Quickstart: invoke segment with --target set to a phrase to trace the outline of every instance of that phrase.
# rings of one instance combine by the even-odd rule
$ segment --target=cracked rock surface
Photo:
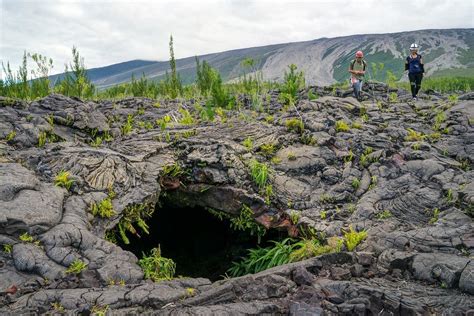
[[[300,92],[300,99],[295,108],[284,109],[275,90],[263,101],[266,112],[254,111],[247,96],[239,97],[241,109],[217,113],[213,122],[200,120],[196,100],[154,100],[139,98],[93,102],[53,95],[33,102],[13,101],[0,97],[0,277],[0,314],[7,315],[50,313],[57,303],[70,313],[89,312],[95,307],[108,307],[108,313],[178,315],[277,314],[304,315],[388,315],[429,314],[462,315],[474,312],[474,170],[474,103],[472,93],[463,95],[455,104],[444,95],[430,94],[412,104],[406,91],[398,91],[398,102],[387,102],[387,87],[371,86],[362,103],[348,96],[346,91],[312,87]],[[332,253],[277,267],[252,275],[212,282],[204,278],[182,278],[156,283],[146,280],[135,255],[108,241],[105,232],[116,227],[129,208],[137,205],[153,207],[165,193],[182,205],[208,207],[235,217],[245,204],[252,210],[255,220],[269,229],[283,230],[293,237],[309,226],[326,237],[339,236],[349,229],[366,230],[369,236],[352,252]],[[273,195],[265,196],[252,180],[249,169],[252,158],[269,165]],[[90,206],[107,198],[112,190],[115,194],[111,199],[115,213],[109,218],[93,217]],[[69,171],[74,181],[69,190],[54,185],[55,176],[62,170]],[[87,269],[76,275],[65,272],[77,258],[87,264]],[[179,164],[185,172],[177,180],[162,171],[172,164]],[[286,121],[303,118],[304,131],[288,130]],[[194,124],[182,124],[184,108],[194,117]],[[128,117],[133,119],[131,131],[123,132]],[[252,148],[245,147],[241,142],[250,137],[254,143]],[[350,129],[342,132],[338,126],[343,120]],[[308,89],[321,97],[308,100]],[[291,221],[288,214],[298,214],[298,223]],[[166,115],[170,118],[164,129],[160,122]],[[3,140],[13,130],[15,138]],[[269,144],[273,144],[273,153],[266,150]],[[24,233],[33,239],[25,240]]]

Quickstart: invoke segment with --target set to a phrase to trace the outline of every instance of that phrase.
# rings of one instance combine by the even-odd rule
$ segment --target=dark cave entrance
[[[144,234],[139,238],[135,236],[130,236],[130,245],[120,244],[123,249],[133,252],[138,258],[142,258],[142,252],[149,254],[150,250],[160,245],[162,256],[173,260],[176,264],[176,276],[193,277],[203,277],[215,281],[223,278],[226,272],[231,266],[233,261],[240,261],[241,256],[247,256],[247,249],[267,246],[269,240],[279,240],[285,237],[286,233],[273,230],[268,230],[258,245],[257,236],[252,236],[247,232],[233,230],[228,219],[221,220],[202,207],[195,207],[177,206],[165,198],[156,205],[155,211],[151,219],[147,220],[150,229],[150,235]]]

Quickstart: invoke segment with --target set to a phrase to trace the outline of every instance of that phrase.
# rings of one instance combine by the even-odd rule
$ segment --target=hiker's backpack
[[[418,54],[417,53],[417,57],[413,58],[410,56],[407,57],[407,62],[409,66],[409,73],[413,74],[417,74],[422,73],[422,69],[421,60],[422,56]]]
[[[367,65],[366,61],[363,59],[362,58],[363,67],[363,71],[366,71]],[[350,69],[354,70],[352,69],[354,69],[354,65],[356,61],[356,59],[352,60],[352,61],[350,65]]]

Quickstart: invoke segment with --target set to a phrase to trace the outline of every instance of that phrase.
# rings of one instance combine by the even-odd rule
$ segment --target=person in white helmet
[[[418,52],[418,45],[414,42],[410,47],[410,55],[406,59],[405,67],[405,71],[408,71],[408,75],[410,83],[412,96],[413,100],[417,101],[417,95],[421,87],[421,83],[423,78],[424,71],[425,73],[422,57]]]
[[[367,65],[366,61],[363,58],[363,52],[359,50],[355,55],[355,59],[351,61],[348,71],[351,73],[351,80],[350,78],[351,87],[353,87],[353,96],[357,98],[361,102],[361,91]]]

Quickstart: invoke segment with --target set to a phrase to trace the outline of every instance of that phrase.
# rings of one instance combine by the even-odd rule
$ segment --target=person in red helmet
[[[353,96],[357,98],[361,102],[361,93],[363,81],[365,77],[365,72],[367,67],[367,63],[363,58],[363,52],[359,50],[355,55],[355,59],[351,61],[350,66],[348,71],[351,73],[351,79],[350,77],[351,86],[353,89]]]

